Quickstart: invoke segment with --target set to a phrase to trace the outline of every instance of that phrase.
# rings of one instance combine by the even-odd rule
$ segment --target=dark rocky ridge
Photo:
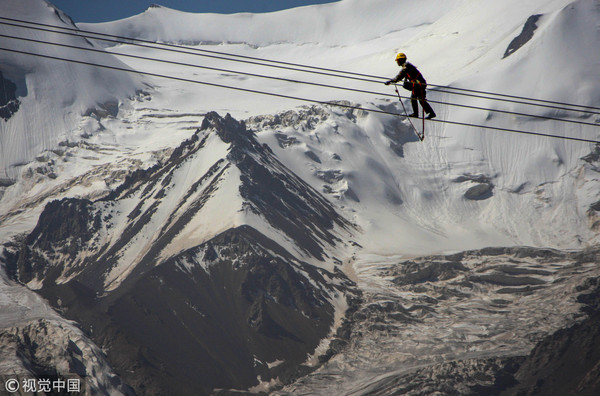
[[[306,357],[328,333],[332,323],[333,307],[327,302],[327,292],[344,292],[334,288],[319,290],[311,285],[311,281],[326,286],[328,274],[306,264],[289,262],[268,252],[273,251],[285,257],[287,253],[250,227],[242,227],[227,231],[199,247],[185,252],[152,269],[108,296],[97,298],[91,290],[76,282],[44,288],[39,292],[54,305],[62,308],[65,316],[78,321],[107,352],[109,361],[124,380],[141,394],[208,394],[215,388],[246,389],[257,384],[257,375],[266,381],[278,377],[283,380],[295,376]],[[308,273],[311,280],[299,274],[298,269]],[[267,363],[284,361],[271,369]],[[208,270],[202,267],[208,262]]]
[[[241,171],[240,192],[246,208],[263,217],[277,232],[284,233],[306,253],[318,259],[336,262],[327,253],[328,247],[340,243],[333,227],[350,230],[353,226],[339,215],[326,199],[283,166],[268,148],[259,144],[245,125],[230,118],[209,113],[197,133],[174,151],[168,161],[148,169],[132,173],[121,186],[101,200],[66,199],[48,204],[31,234],[5,254],[8,269],[15,279],[25,283],[35,280],[41,282],[40,293],[67,318],[77,321],[90,337],[106,351],[111,364],[123,379],[140,394],[209,394],[215,389],[245,389],[275,378],[284,382],[309,368],[301,365],[332,328],[334,310],[330,299],[341,294],[350,296],[352,283],[339,271],[332,273],[305,263],[248,225],[233,228],[173,256],[162,258],[161,253],[214,195],[230,167],[235,166]],[[128,244],[140,234],[161,209],[181,167],[201,153],[212,132],[231,145],[227,157],[217,160],[178,200],[187,204],[184,214],[171,214],[159,230],[150,249],[144,253],[126,279],[115,289],[106,290],[105,277],[120,261]],[[134,198],[140,202],[126,213],[117,213],[114,208],[120,201]],[[111,244],[104,242],[102,235],[110,234],[118,221],[125,222]]]
[[[12,117],[12,115],[18,111],[20,106],[20,102],[17,98],[16,94],[17,88],[16,84],[9,80],[4,77],[2,72],[0,69],[0,118],[6,121]]]
[[[530,41],[538,27],[537,24],[538,20],[543,16],[540,13],[535,15],[531,15],[527,20],[524,25],[521,33],[511,41],[503,56],[505,58],[511,55],[519,49],[529,41]]]

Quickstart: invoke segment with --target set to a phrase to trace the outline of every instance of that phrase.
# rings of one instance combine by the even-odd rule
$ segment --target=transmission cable
[[[97,67],[137,74],[145,75],[175,80],[188,83],[192,83],[246,92],[254,94],[258,94],[318,104],[358,110],[395,116],[402,116],[402,114],[387,111],[378,109],[371,109],[330,101],[324,101],[281,94],[219,84],[201,81],[149,72],[145,72],[131,69],[66,58],[0,47],[0,51],[4,51],[40,57],[44,58]],[[453,121],[431,119],[430,121],[455,125],[473,127],[477,128],[530,135],[590,143],[600,144],[600,141],[591,139],[534,132],[498,127],[473,124]]]
[[[18,27],[74,36],[81,37],[110,42],[118,44],[126,44],[178,53],[208,57],[212,58],[257,65],[316,74],[340,78],[344,78],[379,84],[380,80],[367,79],[322,72],[327,71],[338,73],[355,74],[359,73],[346,72],[338,70],[298,64],[229,53],[189,47],[166,43],[155,42],[148,40],[108,34],[78,29],[25,21],[8,18],[0,17],[0,20],[4,19],[34,25],[66,30],[70,32],[64,32],[32,26],[24,26],[0,21],[1,24]],[[283,64],[311,69],[322,70],[318,71],[279,66],[262,62],[266,62],[278,64]],[[204,53],[221,55],[231,57],[227,58],[214,55],[207,55]],[[252,61],[244,61],[230,58],[236,58],[249,59]]]
[[[248,56],[188,47],[166,43],[160,43],[152,41],[91,31],[33,22],[10,18],[0,17],[0,20],[5,20],[33,25],[65,30],[76,33],[63,32],[36,27],[17,25],[0,21],[0,24],[52,32],[62,34],[67,34],[121,44],[127,44],[162,50],[194,55],[204,56],[233,61],[255,64],[263,66],[281,68],[296,71],[319,74],[333,77],[344,78],[380,84],[383,81],[373,80],[373,78],[382,80],[388,77],[377,76],[326,68],[289,62],[280,61]],[[594,114],[600,114],[600,112],[589,111],[582,109],[600,110],[598,107],[579,105],[511,95],[441,85],[427,84],[432,87],[504,97],[574,107],[580,107],[580,109],[559,107],[541,104],[503,99],[502,101],[534,106]],[[342,75],[266,64],[207,55],[200,53],[208,53],[272,63],[330,72],[347,74],[346,76]],[[438,89],[438,92],[461,95],[491,100],[497,99],[484,96]],[[150,46],[136,43],[137,42],[151,44]],[[194,52],[182,51],[183,48]],[[88,36],[84,34],[90,34],[95,36]],[[113,37],[111,39],[102,37]],[[350,77],[352,75],[358,77]],[[366,79],[361,77],[371,78]]]
[[[513,99],[501,99],[488,96],[449,91],[445,89],[433,89],[435,92],[451,94],[470,97],[495,101],[499,101],[509,103],[520,104],[525,105],[545,108],[557,110],[581,113],[595,115],[600,115],[600,111],[577,109],[566,108],[561,106],[555,106],[548,104],[541,104],[521,101]],[[579,106],[571,104],[565,103],[562,105],[571,106]],[[447,88],[454,89],[458,89],[460,88],[448,87],[444,87]],[[503,95],[501,94],[497,94],[489,93],[491,95]],[[529,100],[538,100],[534,99],[522,98]],[[431,84],[426,84],[429,86],[436,86]],[[592,109],[597,109],[593,107],[589,107]],[[549,102],[552,103],[560,103],[558,102]],[[481,93],[488,94],[488,93],[483,92]],[[441,87],[440,85],[435,87]]]
[[[167,43],[155,42],[155,41],[109,34],[75,28],[70,28],[61,26],[4,17],[0,17],[0,20],[4,20],[35,25],[61,29],[76,32],[82,32],[87,34],[91,34],[104,37],[110,37],[123,40],[140,42],[148,44],[157,45],[180,49],[182,48],[197,51],[215,54],[241,58],[292,66],[324,71],[347,74],[361,77],[382,79],[384,77],[373,76],[365,74],[322,67],[282,61],[229,53],[225,52],[217,51],[195,48]],[[379,83],[380,81],[365,80]],[[97,39],[106,40],[102,38],[94,38]],[[129,44],[133,43],[125,43]]]
[[[493,95],[507,98],[533,101],[550,104],[565,106],[579,107],[580,109],[561,109],[563,110],[583,112],[588,112],[582,109],[598,110],[600,111],[600,107],[589,106],[577,104],[573,104],[564,102],[553,101],[535,98],[531,98],[513,95],[475,90],[450,86],[437,85],[433,84],[427,84],[432,86],[441,88],[488,95]],[[534,105],[544,107],[557,108],[552,106],[547,106],[539,104],[524,102],[514,102],[514,103]],[[447,91],[442,91],[451,94],[458,94],[480,98],[487,98],[483,96],[476,96],[476,95],[456,93]],[[600,114],[597,112],[589,112],[592,114]],[[489,99],[496,100],[493,98],[488,98]],[[509,102],[513,102],[511,99],[511,101],[505,100]]]
[[[148,61],[166,63],[181,66],[197,68],[249,76],[289,82],[293,83],[309,85],[375,95],[391,97],[396,97],[395,95],[384,93],[326,84],[285,78],[220,68],[187,63],[137,55],[128,54],[117,52],[108,52],[104,50],[90,47],[84,47],[29,38],[0,34],[1,37],[37,43],[93,52],[99,53],[106,55],[122,56],[137,59]],[[529,117],[560,122],[564,122],[599,127],[599,124],[575,120],[524,113],[514,112],[506,110],[494,109],[448,102],[432,100],[427,100],[427,102],[445,105],[472,109],[506,114],[518,116]],[[401,96],[396,89],[399,100],[412,98]]]

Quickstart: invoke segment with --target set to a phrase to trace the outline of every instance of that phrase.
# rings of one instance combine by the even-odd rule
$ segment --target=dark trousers
[[[411,102],[413,110],[413,113],[418,115],[418,102],[420,102],[425,112],[425,113],[429,114],[433,112],[432,108],[429,104],[426,99],[426,86],[418,83],[405,82],[403,85],[404,88],[412,92],[411,97]]]

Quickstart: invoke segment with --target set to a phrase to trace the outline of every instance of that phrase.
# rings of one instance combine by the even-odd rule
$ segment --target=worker
[[[403,88],[404,88],[412,92],[411,97],[411,101],[413,112],[409,117],[418,117],[418,102],[420,102],[424,110],[427,115],[426,119],[431,119],[437,116],[429,104],[426,99],[426,91],[427,83],[420,71],[411,63],[407,62],[407,57],[403,52],[396,55],[396,62],[402,69],[398,75],[385,83],[387,85],[394,84],[404,79]]]

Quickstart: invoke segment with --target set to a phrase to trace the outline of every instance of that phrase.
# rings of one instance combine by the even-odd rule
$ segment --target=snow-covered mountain
[[[16,95],[20,104],[19,110],[4,119],[0,128],[0,178],[15,178],[20,172],[20,165],[27,163],[44,151],[55,148],[59,142],[80,138],[82,115],[102,110],[116,115],[119,105],[129,96],[134,96],[142,86],[138,79],[132,74],[94,68],[89,66],[36,57],[26,54],[2,51],[2,77],[16,86]],[[2,17],[18,19],[74,29],[75,25],[69,17],[48,2],[27,0],[23,1],[7,1],[2,4]],[[127,66],[108,54],[89,53],[9,38],[3,38],[1,47],[20,51],[51,56],[65,57],[82,61],[126,68]],[[22,28],[1,24],[0,34],[25,38],[49,41],[63,44],[95,48],[94,44],[84,38]]]
[[[258,376],[267,381],[290,373],[311,354],[343,314],[351,283],[338,269],[341,260],[331,255],[351,236],[354,226],[337,214],[332,204],[283,166],[267,147],[260,145],[242,123],[209,112],[198,132],[173,151],[164,163],[133,174],[118,188],[99,200],[67,198],[46,205],[37,225],[20,248],[7,249],[6,265],[19,281],[38,291],[68,318],[79,322],[107,352],[117,371],[127,373],[128,367],[139,366],[133,373],[122,374],[127,383],[150,392],[164,393],[178,389],[184,394],[195,388],[207,393],[215,388],[250,388]],[[191,376],[181,366],[193,368],[198,355],[202,373]],[[139,365],[137,353],[143,353],[152,365]],[[156,339],[161,339],[161,347],[157,348]],[[171,380],[165,381],[164,370]],[[155,365],[164,367],[156,372]]]
[[[420,143],[407,119],[387,113],[403,113],[393,89],[382,84],[233,61],[229,55],[165,52],[157,46],[121,44],[17,27],[0,20],[0,33],[88,48],[94,52],[5,38],[0,47],[128,69],[138,74],[0,50],[1,93],[0,126],[0,261],[7,274],[0,287],[2,358],[23,374],[36,375],[55,366],[53,374],[67,374],[65,367],[80,367],[79,375],[92,376],[91,389],[109,394],[204,394],[233,391],[348,394],[513,392],[545,377],[532,368],[542,359],[549,373],[556,372],[552,349],[558,345],[568,359],[570,334],[578,334],[592,346],[597,317],[600,148],[592,143],[511,133],[442,122],[448,121],[600,141],[600,5],[597,0],[471,1],[350,0],[265,14],[190,14],[155,5],[140,15],[110,23],[77,25],[46,0],[4,1],[1,16],[207,50],[391,77],[397,73],[394,54],[402,50],[431,83],[590,106],[586,112],[454,94],[432,86],[427,95],[439,118],[425,123],[425,140]],[[573,378],[581,390],[595,389],[593,351]],[[25,341],[46,331],[54,335],[43,351],[67,349],[66,353],[38,353]],[[330,104],[317,104],[241,91],[237,88],[301,97]],[[216,68],[220,71],[123,56],[132,55]],[[294,83],[291,79],[347,87],[363,92]],[[178,77],[188,81],[160,78],[149,73]],[[277,79],[238,74],[234,71],[266,75]]]

